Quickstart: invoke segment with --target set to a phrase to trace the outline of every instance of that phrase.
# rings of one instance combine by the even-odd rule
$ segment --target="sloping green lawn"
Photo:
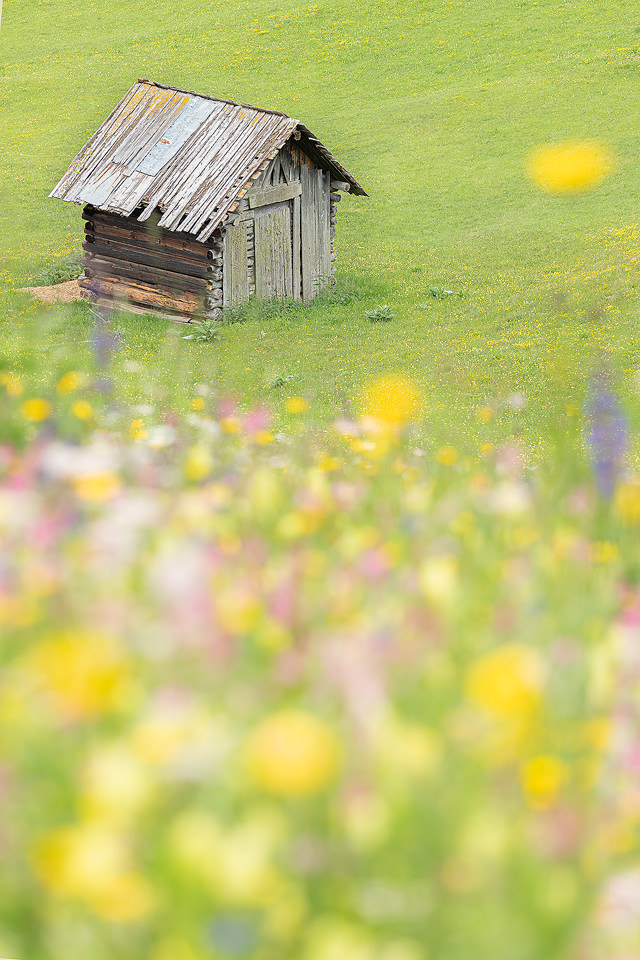
[[[6,0],[1,38],[3,146],[0,162],[0,251],[7,290],[37,278],[47,266],[79,249],[82,226],[79,209],[46,196],[79,148],[138,76],[287,111],[306,122],[368,189],[371,198],[344,198],[339,210],[339,277],[360,295],[294,314],[260,317],[229,328],[220,344],[171,348],[171,368],[159,367],[158,340],[166,326],[126,317],[117,320],[126,342],[119,358],[147,364],[152,381],[164,380],[172,403],[184,406],[202,378],[245,399],[277,399],[283,393],[303,393],[329,415],[346,400],[357,405],[365,382],[382,372],[402,370],[421,385],[431,432],[465,438],[473,445],[493,440],[495,427],[477,421],[478,408],[501,404],[514,390],[524,393],[528,402],[517,422],[534,447],[548,439],[551,423],[564,435],[567,404],[581,404],[584,377],[599,350],[607,350],[621,372],[620,387],[631,402],[638,344],[636,273],[637,266],[640,25],[634,3],[549,2],[427,3],[411,0],[376,6],[356,0],[347,9],[334,2],[282,7],[264,0],[163,3],[36,0]],[[619,160],[615,172],[599,188],[578,197],[557,198],[540,193],[526,178],[526,157],[539,143],[577,138],[606,140]],[[44,351],[43,370],[55,360],[70,365],[89,314],[85,307],[74,310],[55,336],[32,326],[29,302],[20,295],[3,309],[2,346],[6,366],[15,363],[15,352]],[[373,325],[363,315],[378,304],[391,304],[395,320]],[[144,400],[146,387],[126,374],[118,386],[126,397]],[[439,301],[428,293],[434,285],[457,293]],[[281,392],[270,384],[285,378]]]

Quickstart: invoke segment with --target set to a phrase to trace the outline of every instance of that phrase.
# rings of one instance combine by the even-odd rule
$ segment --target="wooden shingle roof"
[[[147,80],[138,80],[81,150],[49,196],[81,204],[88,204],[107,212],[130,217],[141,203],[145,206],[137,219],[146,221],[157,207],[162,214],[158,225],[173,231],[190,233],[203,242],[224,222],[240,192],[257,174],[264,161],[272,159],[293,133],[312,157],[357,194],[367,195],[361,186],[303,124],[281,112],[263,109],[161,85]]]

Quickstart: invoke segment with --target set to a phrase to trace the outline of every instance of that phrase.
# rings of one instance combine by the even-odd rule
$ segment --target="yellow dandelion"
[[[551,194],[575,193],[584,191],[596,186],[603,181],[613,168],[614,164],[613,156],[606,145],[595,142],[571,142],[563,144],[543,146],[534,151],[529,158],[527,168],[530,179],[541,189]]]
[[[274,436],[270,431],[264,430],[257,430],[253,435],[253,439],[255,443],[261,446],[267,445],[273,442]]]
[[[520,775],[522,787],[526,798],[530,805],[538,809],[545,809],[553,805],[562,786],[568,778],[568,769],[565,763],[553,755],[541,755],[531,759],[522,765]]]
[[[129,688],[130,676],[127,662],[117,645],[106,638],[93,634],[65,634],[37,644],[26,658],[25,665],[28,672],[47,694],[56,710],[63,718],[71,720],[107,713],[118,709]]]
[[[529,716],[540,703],[543,679],[543,670],[541,658],[534,649],[521,645],[504,645],[478,659],[471,667],[467,675],[466,686],[467,696],[488,715],[502,719]]]
[[[339,763],[340,749],[338,738],[332,729],[322,720],[306,712],[293,710],[279,712],[267,718],[254,730],[248,741],[246,755],[248,770],[254,783],[269,793],[282,796],[297,796],[313,794],[323,789],[336,775]]]
[[[90,420],[93,416],[93,408],[89,402],[85,400],[78,400],[71,406],[71,411],[76,418],[83,421]]]
[[[128,844],[121,833],[103,825],[89,823],[60,829],[46,835],[37,843],[32,856],[35,871],[46,886],[56,894],[84,901],[95,914],[111,922],[130,922],[141,918],[149,913],[153,905],[152,891],[147,881],[131,868],[131,855]]]
[[[21,411],[24,418],[31,422],[39,422],[47,419],[52,414],[52,408],[49,402],[40,398],[33,398],[26,401],[22,404]]]
[[[103,502],[111,499],[120,492],[121,484],[119,477],[110,471],[105,471],[98,473],[82,475],[74,478],[73,485],[77,496],[84,501]]]
[[[147,438],[147,432],[145,428],[143,420],[139,419],[134,419],[129,426],[129,435],[134,440],[143,440]]]
[[[0,374],[0,383],[4,386],[6,391],[9,396],[14,397],[20,396],[23,391],[23,386],[19,379],[12,372],[4,372]]]
[[[395,427],[400,427],[416,418],[421,406],[421,396],[419,391],[410,379],[395,375],[381,378],[370,384],[365,395],[364,413],[366,417],[370,418],[386,426]]]
[[[458,451],[452,446],[448,445],[442,447],[435,453],[435,458],[439,464],[446,466],[454,466],[458,460]]]
[[[287,411],[290,413],[298,414],[306,412],[309,406],[308,402],[303,397],[295,396],[287,399],[285,406]]]
[[[213,466],[213,460],[209,449],[201,444],[196,444],[188,450],[183,463],[183,472],[185,477],[192,482],[200,482],[208,476]]]
[[[617,514],[626,526],[635,526],[640,524],[640,483],[627,483],[619,487],[616,493],[615,502],[615,509]]]
[[[60,378],[56,387],[57,391],[60,395],[66,395],[75,391],[82,385],[84,378],[80,372],[76,371],[69,371]]]
[[[199,412],[203,410],[205,406],[205,400],[201,397],[197,397],[191,400],[191,407],[194,411]]]

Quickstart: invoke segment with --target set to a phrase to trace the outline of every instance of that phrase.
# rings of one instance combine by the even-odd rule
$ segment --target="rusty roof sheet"
[[[145,206],[137,219],[146,221],[157,207],[162,214],[158,225],[177,232],[186,232],[205,242],[227,217],[242,189],[256,176],[263,163],[273,157],[295,131],[300,140],[337,179],[348,183],[351,191],[364,196],[366,192],[305,126],[282,112],[263,109],[168,87],[144,79],[135,83],[83,148],[49,196],[81,204],[90,204],[103,211],[129,217],[141,203]]]

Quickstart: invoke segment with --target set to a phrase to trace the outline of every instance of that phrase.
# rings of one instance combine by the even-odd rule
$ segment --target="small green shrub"
[[[43,286],[53,285],[76,279],[79,277],[83,269],[81,253],[75,253],[64,258],[61,258],[53,262],[42,271],[34,280],[34,285]]]
[[[199,343],[210,342],[214,342],[220,340],[220,329],[223,324],[220,320],[210,319],[204,319],[196,326],[193,333],[182,337],[182,339],[189,340]]]
[[[464,295],[462,291],[457,292],[453,290],[447,289],[441,286],[430,286],[428,292],[432,298],[442,300],[455,295],[461,299]]]
[[[291,374],[287,375],[280,375],[280,374],[271,378],[268,382],[268,386],[273,389],[278,389],[283,387],[289,382],[295,379],[295,375]]]
[[[373,310],[369,311],[365,311],[365,315],[371,322],[387,322],[394,319],[395,315],[389,305],[379,305]]]

